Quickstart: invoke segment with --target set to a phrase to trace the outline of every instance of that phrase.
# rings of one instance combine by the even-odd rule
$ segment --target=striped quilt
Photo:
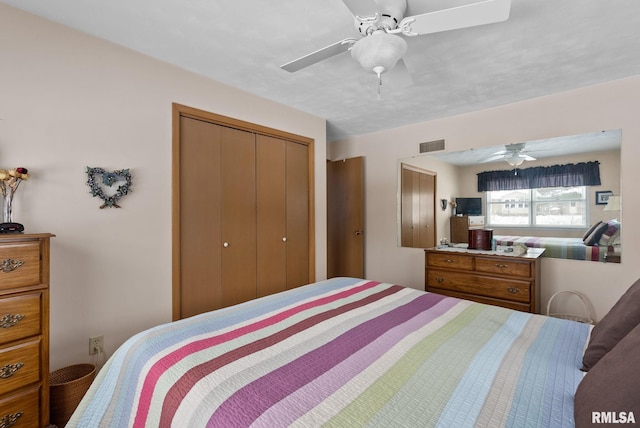
[[[573,396],[582,375],[579,369],[583,350],[589,334],[589,325],[480,304],[385,283],[349,278],[337,278],[160,326],[138,334],[123,344],[105,364],[71,419],[67,427],[244,427],[317,426],[340,427],[370,426],[393,427],[573,427]]]

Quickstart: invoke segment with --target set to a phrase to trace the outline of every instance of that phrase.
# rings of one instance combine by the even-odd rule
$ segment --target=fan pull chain
[[[373,70],[377,75],[378,79],[377,96],[377,101],[381,100],[381,95],[382,77],[381,79],[382,74],[385,70],[385,68],[381,66],[377,66],[373,68]]]

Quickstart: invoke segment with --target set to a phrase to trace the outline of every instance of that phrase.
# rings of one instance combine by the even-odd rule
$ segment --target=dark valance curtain
[[[478,176],[478,192],[487,191],[509,190],[554,187],[592,186],[601,184],[599,166],[599,161],[593,161],[574,164],[547,166],[541,166],[515,170],[490,171],[477,174]]]

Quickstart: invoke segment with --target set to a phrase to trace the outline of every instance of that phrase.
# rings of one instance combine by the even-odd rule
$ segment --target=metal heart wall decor
[[[97,168],[87,167],[86,171],[88,176],[87,183],[91,189],[92,196],[101,198],[104,203],[99,207],[102,209],[107,207],[112,208],[121,208],[118,204],[119,199],[128,194],[131,190],[132,178],[129,169],[116,170],[112,172],[106,171],[101,168]]]

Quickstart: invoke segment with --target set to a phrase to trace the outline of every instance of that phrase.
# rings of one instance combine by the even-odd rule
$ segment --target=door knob
[[[356,236],[358,236],[362,234],[363,232],[359,230],[356,230],[355,233]]]
[[[229,248],[229,243],[228,242],[224,242],[223,245],[223,247],[227,248],[228,246]]]
[[[287,240],[286,236],[285,238],[284,236],[282,239],[283,242],[286,242]]]

